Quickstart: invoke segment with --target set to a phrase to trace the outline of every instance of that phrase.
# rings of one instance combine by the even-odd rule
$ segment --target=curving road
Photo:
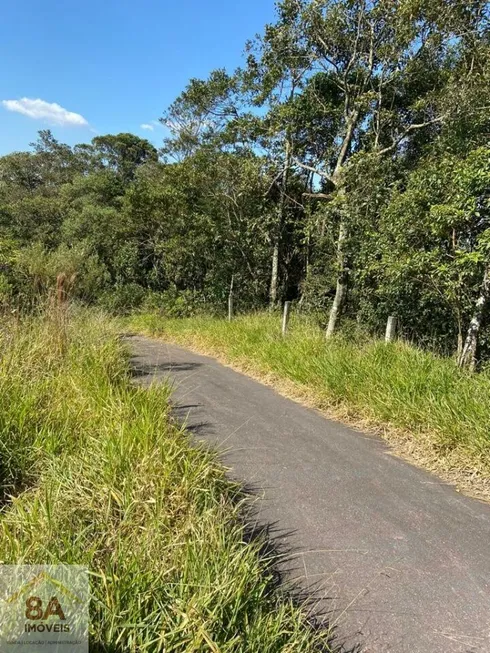
[[[130,337],[136,375],[143,384],[170,379],[174,386],[175,412],[198,437],[218,447],[233,476],[253,486],[258,494],[258,518],[262,523],[274,524],[275,538],[290,547],[289,572],[316,599],[312,609],[317,615],[324,614],[337,629],[337,641],[345,643],[342,650],[369,653],[490,653],[490,506],[460,495],[431,475],[391,455],[383,442],[352,430],[278,395],[271,389],[210,359],[159,341],[136,336]]]

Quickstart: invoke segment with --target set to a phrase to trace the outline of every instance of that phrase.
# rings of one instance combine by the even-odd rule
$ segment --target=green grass
[[[490,377],[488,373],[472,375],[459,371],[452,360],[444,359],[401,342],[390,344],[365,338],[354,341],[339,336],[326,342],[322,332],[306,318],[294,317],[287,337],[283,339],[280,332],[280,316],[258,314],[238,318],[232,323],[215,318],[165,319],[156,315],[137,315],[130,321],[133,327],[218,356],[255,375],[272,377],[277,386],[301,397],[320,408],[332,410],[335,415],[363,424],[376,425],[404,452],[429,468],[435,469],[480,496],[488,496],[490,487]]]
[[[0,480],[3,503],[0,513],[0,559],[3,563],[78,564],[89,566],[91,577],[91,651],[240,652],[252,653],[314,651],[325,641],[326,635],[315,633],[306,623],[305,615],[273,582],[275,557],[260,554],[263,542],[250,542],[242,519],[248,504],[212,454],[191,446],[187,433],[169,421],[168,389],[164,387],[138,388],[131,383],[126,355],[113,323],[103,316],[80,312],[68,319],[62,316],[24,320],[19,323],[0,318]]]

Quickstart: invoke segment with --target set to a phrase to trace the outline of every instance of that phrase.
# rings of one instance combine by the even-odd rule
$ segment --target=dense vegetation
[[[161,385],[142,390],[131,383],[125,351],[114,325],[102,315],[77,311],[74,316],[52,310],[47,318],[0,319],[0,485],[2,504],[0,515],[0,554],[3,564],[82,564],[90,569],[92,598],[90,627],[91,651],[205,651],[270,653],[292,651],[326,650],[326,634],[312,632],[303,613],[276,587],[275,556],[264,553],[262,538],[253,538],[242,523],[247,503],[211,454],[191,446],[188,434],[169,421],[168,389]]]
[[[117,309],[157,305],[177,314],[223,308],[232,282],[240,309],[276,306],[284,299],[297,300],[303,311],[314,311],[330,336],[337,329],[339,318],[356,321],[368,330],[379,333],[391,313],[399,316],[405,336],[451,355],[458,353],[461,364],[473,367],[478,345],[483,358],[488,349],[489,331],[483,327],[490,293],[489,222],[490,155],[489,145],[489,8],[487,0],[283,0],[277,4],[277,21],[247,45],[246,65],[232,74],[217,69],[205,80],[193,80],[161,118],[170,133],[159,153],[149,142],[129,134],[95,137],[91,144],[71,148],[56,141],[48,130],[42,132],[32,151],[9,154],[0,159],[0,301],[10,307],[30,305],[64,273],[66,287],[79,299]]]

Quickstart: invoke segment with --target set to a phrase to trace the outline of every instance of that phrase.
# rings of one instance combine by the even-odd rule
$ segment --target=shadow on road
[[[176,363],[168,362],[150,365],[134,361],[132,358],[131,363],[134,378],[135,377],[141,377],[150,376],[152,377],[167,374],[171,372],[193,371],[203,365],[199,363]]]
[[[336,640],[336,629],[329,626],[330,611],[326,609],[329,599],[319,582],[309,584],[307,588],[301,586],[299,582],[292,579],[301,575],[302,550],[291,545],[295,532],[281,529],[278,523],[264,523],[260,521],[258,513],[259,498],[265,489],[233,479],[240,487],[235,500],[239,502],[244,532],[244,542],[256,545],[265,570],[270,578],[268,592],[277,592],[290,600],[307,615],[307,623],[316,632],[328,633],[328,644],[319,649],[318,653],[362,653],[361,645],[347,648]],[[160,374],[163,381],[170,372],[191,371],[202,366],[201,363],[178,363],[166,362],[154,365],[146,364],[137,359],[131,359],[132,373],[137,383],[149,386]],[[214,427],[210,422],[193,422],[193,412],[198,411],[202,406],[198,404],[177,404],[172,405],[172,415],[178,425],[183,427],[194,436],[213,435]],[[195,442],[196,446],[216,453],[216,447],[204,439]],[[109,650],[118,653],[118,649],[90,649],[96,651]]]

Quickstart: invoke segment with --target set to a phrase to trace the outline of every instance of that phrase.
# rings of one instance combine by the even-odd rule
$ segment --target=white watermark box
[[[88,653],[89,609],[90,596],[88,572],[86,567],[71,565],[0,565],[0,652],[5,653]]]

